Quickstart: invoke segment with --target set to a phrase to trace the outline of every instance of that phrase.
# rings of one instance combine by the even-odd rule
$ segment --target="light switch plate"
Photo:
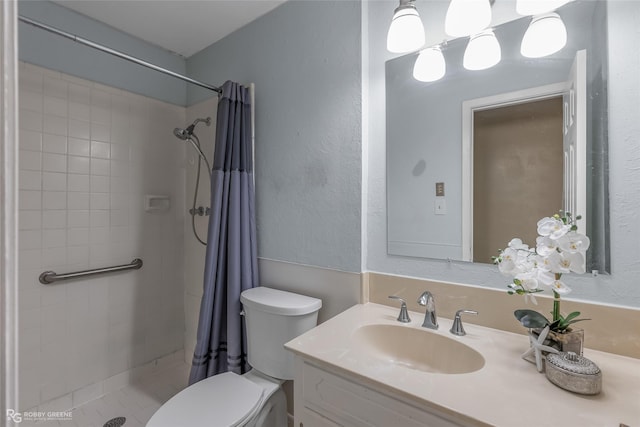
[[[435,198],[434,207],[434,213],[437,215],[445,215],[447,212],[446,206],[446,202],[444,197],[437,197]]]

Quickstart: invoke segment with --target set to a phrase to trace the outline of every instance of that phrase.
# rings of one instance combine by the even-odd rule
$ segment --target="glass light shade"
[[[573,0],[517,0],[516,6],[516,10],[518,14],[526,16],[531,15],[537,15],[547,13],[557,9],[567,3],[571,2]]]
[[[417,80],[424,82],[432,82],[440,79],[445,75],[446,69],[446,65],[444,57],[440,48],[438,47],[431,47],[421,51],[414,65],[413,72],[413,77]]]
[[[445,31],[449,36],[457,37],[468,36],[479,32],[488,27],[491,21],[491,6],[489,0],[452,0],[447,11],[445,21]]]
[[[418,13],[414,7],[397,8],[390,25],[387,37],[387,48],[390,52],[397,53],[406,53],[420,49],[425,44],[425,34],[423,25]]]
[[[534,17],[523,37],[521,45],[521,54],[526,57],[533,58],[538,58],[550,55],[560,50],[566,45],[567,39],[567,33],[566,28],[560,16],[555,13],[551,13],[542,16]]]
[[[492,30],[488,30],[471,37],[465,51],[463,62],[464,67],[469,70],[482,70],[492,67],[500,62],[501,58],[501,48],[499,43]]]

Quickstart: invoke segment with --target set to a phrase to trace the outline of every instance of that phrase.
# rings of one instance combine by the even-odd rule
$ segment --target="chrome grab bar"
[[[95,269],[79,271],[62,274],[58,274],[52,271],[45,271],[38,277],[41,284],[51,284],[57,281],[77,278],[99,274],[134,269],[140,269],[143,265],[143,261],[137,257],[129,264]]]

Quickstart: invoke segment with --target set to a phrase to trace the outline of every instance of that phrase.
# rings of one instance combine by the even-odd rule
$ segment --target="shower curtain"
[[[246,338],[241,311],[240,295],[243,290],[258,286],[258,279],[254,185],[253,176],[251,106],[249,89],[228,80],[222,87],[222,93],[218,103],[214,160],[211,187],[211,212],[209,223],[204,276],[204,292],[201,304],[196,345],[189,380],[189,385],[218,373],[231,371],[241,374],[250,369],[246,357]]]

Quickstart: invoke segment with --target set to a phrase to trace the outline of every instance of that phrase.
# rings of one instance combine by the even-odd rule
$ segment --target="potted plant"
[[[525,300],[537,304],[534,294],[545,291],[540,285],[551,288],[554,297],[551,321],[537,311],[525,309],[515,311],[515,317],[535,335],[548,326],[549,330],[546,344],[562,351],[571,351],[582,355],[583,330],[574,330],[571,326],[575,323],[586,319],[578,319],[580,312],[573,312],[566,315],[561,314],[561,296],[567,294],[572,290],[561,280],[562,274],[571,272],[581,274],[585,272],[585,256],[590,244],[589,238],[577,232],[576,220],[581,219],[580,215],[574,218],[569,212],[561,212],[551,217],[545,217],[537,222],[538,235],[535,248],[531,248],[518,238],[511,239],[506,249],[500,251],[499,255],[492,258],[502,274],[514,277],[508,287],[508,294],[524,295]]]

